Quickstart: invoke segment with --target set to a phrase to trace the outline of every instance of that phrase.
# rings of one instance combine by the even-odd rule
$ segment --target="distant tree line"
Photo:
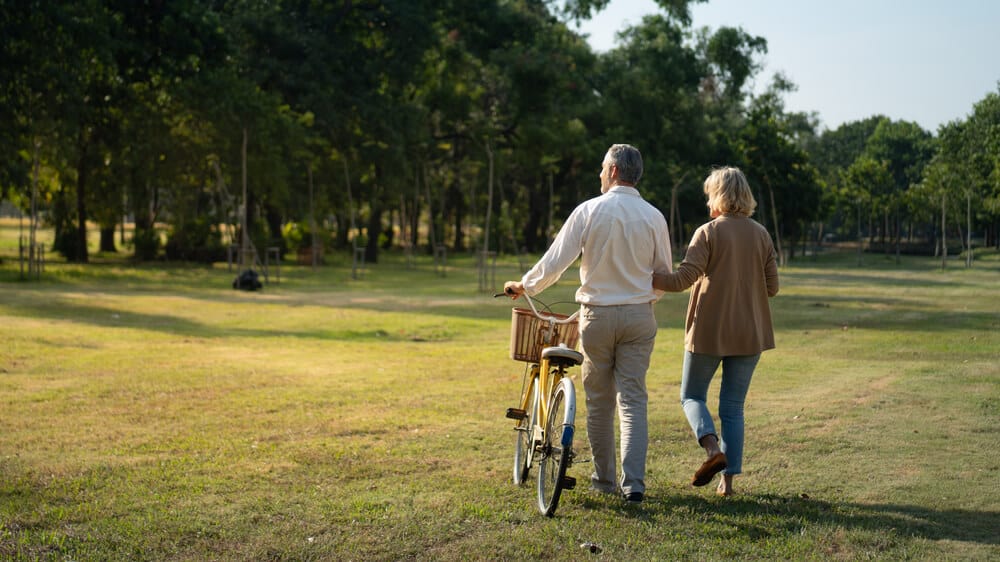
[[[570,26],[605,6],[609,0],[169,0],[0,1],[0,185],[2,196],[26,210],[33,191],[55,236],[54,249],[73,262],[88,262],[87,224],[99,225],[101,252],[127,246],[137,259],[221,260],[246,206],[247,231],[257,245],[294,249],[317,240],[332,251],[361,243],[370,262],[389,247],[540,252],[574,205],[596,194],[600,161],[609,144],[628,141],[641,149],[647,166],[639,188],[667,216],[674,244],[682,248],[692,231],[707,219],[700,182],[714,165],[736,165],[746,170],[759,202],[757,215],[789,260],[826,239],[858,239],[896,252],[966,243],[971,232],[1000,245],[1000,95],[991,92],[968,116],[933,132],[878,116],[820,133],[817,115],[785,111],[783,98],[795,85],[779,74],[762,94],[750,92],[768,42],[739,28],[693,29],[688,0],[659,0],[661,12],[622,32],[617,49],[596,54]],[[135,225],[128,240],[116,235],[125,220]]]

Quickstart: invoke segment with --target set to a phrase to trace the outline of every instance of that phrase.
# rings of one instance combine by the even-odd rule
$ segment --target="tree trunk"
[[[941,254],[942,260],[942,269],[946,268],[947,253],[948,255],[946,240],[946,193],[942,193],[941,212],[941,244],[942,250]]]
[[[370,213],[367,230],[367,242],[365,250],[365,259],[367,263],[378,263],[378,259],[379,239],[382,233],[382,217],[384,210],[382,204],[380,190],[380,184],[381,178],[380,169],[377,165],[375,169],[370,201],[369,200]]]
[[[349,226],[349,231],[352,247],[352,251],[357,249],[357,245],[356,216],[352,193],[349,170],[347,161],[346,154],[343,161],[343,165],[345,177],[345,185],[348,198]]]
[[[156,192],[148,178],[142,179],[138,169],[133,169],[131,175],[131,192],[129,200],[134,218],[133,241],[135,259],[142,261],[147,261],[155,259],[159,248],[159,239],[154,227],[156,210]]]
[[[542,210],[544,206],[540,189],[528,189],[528,196],[529,202],[527,208],[528,212],[528,216],[525,222],[522,233],[525,246],[529,252],[537,252],[541,246],[539,234],[543,220]]]
[[[249,231],[250,225],[250,214],[251,204],[249,198],[247,180],[247,153],[248,133],[245,126],[242,131],[241,160],[241,173],[242,191],[243,211],[241,217],[241,241],[239,257],[239,265],[238,269],[242,272],[244,269],[254,266],[253,262],[247,263],[246,261],[249,255],[250,241]]]
[[[889,207],[887,204],[883,209],[883,223],[880,235],[880,242],[883,246],[883,251],[887,257],[889,253],[888,249],[889,235]]]
[[[494,155],[490,141],[488,139],[485,145],[488,161],[488,182],[487,205],[484,222],[483,233],[483,238],[481,246],[481,251],[483,254],[484,265],[490,248],[490,235],[493,205],[494,183]]]
[[[894,225],[895,251],[895,262],[897,265],[900,264],[900,255],[901,233],[901,221],[900,221],[898,209],[897,208],[894,218]]]
[[[369,263],[378,263],[378,240],[382,233],[382,217],[383,211],[377,203],[370,209],[370,215],[367,230],[367,243],[365,249],[365,260]]]
[[[427,180],[427,170],[426,165],[422,167],[421,174],[423,181],[426,194],[428,217],[428,237],[429,253],[434,255],[438,243],[437,239],[438,225],[438,216],[435,215],[433,201],[429,184]]]
[[[461,252],[465,251],[465,244],[463,226],[463,222],[466,210],[465,199],[459,187],[453,184],[448,190],[449,195],[448,199],[452,202],[454,232],[453,243],[453,248],[455,252]]]
[[[780,229],[777,217],[775,201],[773,188],[771,186],[769,181],[768,183],[768,189],[770,197],[771,208],[771,212],[774,224],[775,240],[778,256],[778,265],[785,266],[785,259],[782,247],[780,233]]]
[[[419,219],[421,211],[420,201],[421,197],[419,179],[420,181],[420,165],[414,168],[414,195],[412,207],[408,216],[410,237],[409,243],[411,248],[416,248],[419,242]]]
[[[312,166],[310,163],[307,167],[307,172],[309,199],[309,231],[311,254],[310,266],[314,269],[316,268],[318,251],[319,239],[316,226],[314,203],[314,187]]]
[[[337,221],[335,239],[335,243],[338,248],[345,248],[349,246],[350,235],[352,230],[350,218],[344,216],[349,214],[349,211],[340,210],[337,214]]]
[[[413,201],[411,212],[408,218],[409,223],[410,243],[411,247],[416,248],[419,244],[419,220],[422,210],[420,203],[420,197],[418,192]]]
[[[71,260],[80,263],[88,263],[87,230],[86,194],[88,169],[87,160],[88,143],[85,139],[85,133],[81,130],[79,138],[79,159],[77,165],[77,183],[76,198],[77,222],[75,248],[75,254]]]
[[[863,246],[864,244],[862,227],[861,206],[861,202],[857,201],[857,236],[858,254],[857,258],[858,260],[857,265],[860,267],[863,263]]]
[[[399,216],[400,218],[398,224],[402,225],[401,214],[390,207],[388,210],[388,228],[384,229],[384,237],[380,234],[380,238],[384,238],[380,246],[381,250],[387,250],[391,249],[395,241],[395,224],[397,224],[395,217]]]
[[[679,225],[675,218],[679,212],[677,208],[678,204],[677,197],[677,193],[680,181],[673,185],[671,192],[670,212],[669,216],[668,227],[673,256],[679,253],[680,243],[677,235],[678,233]]]
[[[280,255],[283,256],[288,249],[282,234],[282,228],[283,218],[280,210],[271,204],[264,205],[264,217],[268,227],[267,238],[264,242],[264,248],[257,248],[263,258],[269,247],[276,243],[279,249]]]
[[[99,251],[102,252],[116,253],[117,251],[115,240],[116,229],[115,225],[109,226],[111,227],[105,226],[100,228],[100,240]]]
[[[971,191],[966,191],[967,199],[967,220],[966,237],[967,241],[966,246],[966,267],[971,268],[973,260],[973,255],[971,234],[972,230],[971,219]]]
[[[554,190],[552,173],[551,170],[548,174],[548,218],[546,228],[546,247],[550,246],[555,237],[554,226]]]

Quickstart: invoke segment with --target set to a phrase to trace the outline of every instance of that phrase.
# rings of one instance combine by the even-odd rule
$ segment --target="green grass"
[[[685,295],[668,295],[657,307],[660,331],[649,377],[651,442],[647,472],[648,502],[636,508],[586,490],[589,463],[570,468],[582,485],[566,493],[553,520],[538,515],[533,485],[517,488],[511,482],[512,424],[502,416],[520,391],[522,365],[507,359],[510,303],[477,292],[477,275],[468,257],[450,257],[448,276],[439,278],[427,257],[408,270],[399,256],[387,255],[355,281],[343,256],[319,270],[285,265],[281,281],[256,294],[232,291],[226,266],[206,267],[159,264],[133,267],[110,255],[86,267],[51,261],[40,282],[19,281],[15,244],[3,243],[0,255],[0,559],[27,560],[464,560],[883,559],[998,559],[1000,553],[1000,287],[1000,255],[987,251],[970,271],[955,262],[943,273],[937,260],[907,257],[900,266],[874,255],[859,269],[852,254],[830,254],[781,269],[782,292],[773,302],[778,347],[760,362],[747,404],[747,451],[737,497],[725,499],[685,485],[701,459],[678,402]],[[545,300],[571,300],[576,282],[572,270]],[[576,447],[589,459],[581,393]],[[500,262],[497,280],[518,276],[516,259]],[[585,541],[600,545],[599,556],[580,549]]]

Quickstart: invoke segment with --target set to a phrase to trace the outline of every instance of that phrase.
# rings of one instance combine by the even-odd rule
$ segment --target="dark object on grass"
[[[233,281],[233,288],[249,291],[254,291],[262,288],[263,286],[259,279],[258,275],[253,269],[248,269],[239,274]]]

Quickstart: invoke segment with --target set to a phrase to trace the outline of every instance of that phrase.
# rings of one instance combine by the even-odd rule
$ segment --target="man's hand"
[[[504,293],[511,297],[513,301],[520,297],[524,292],[524,288],[522,283],[518,281],[507,281],[504,286]]]

